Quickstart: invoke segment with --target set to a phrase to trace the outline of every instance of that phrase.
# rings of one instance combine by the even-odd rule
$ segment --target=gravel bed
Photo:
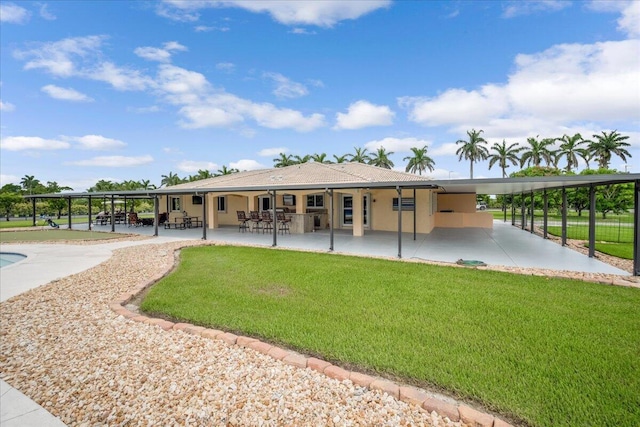
[[[116,251],[111,259],[96,267],[27,292],[0,304],[0,376],[70,426],[107,425],[130,426],[217,425],[268,426],[276,425],[317,426],[407,425],[424,426],[458,426],[462,425],[393,398],[384,393],[357,386],[347,380],[340,382],[312,370],[296,368],[255,351],[175,330],[165,331],[158,327],[128,320],[109,309],[109,303],[171,268],[174,261],[174,250],[179,247],[204,244],[198,240],[127,248]]]

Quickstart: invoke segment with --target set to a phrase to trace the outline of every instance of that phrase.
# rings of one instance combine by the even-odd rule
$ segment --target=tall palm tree
[[[349,160],[350,162],[363,163],[369,163],[371,159],[369,155],[367,153],[367,149],[365,148],[354,147],[355,152],[353,153],[355,154],[348,154]]]
[[[584,159],[588,151],[588,150],[579,147],[589,142],[584,140],[580,133],[577,133],[572,136],[565,135],[557,140],[562,142],[556,156],[556,164],[562,157],[566,157],[567,164],[566,169],[567,172],[571,172],[572,168],[578,164],[578,155]]]
[[[473,179],[473,167],[475,162],[486,159],[489,154],[487,148],[482,144],[487,144],[487,142],[481,135],[483,130],[476,131],[474,128],[470,131],[467,130],[468,140],[460,140],[456,141],[456,144],[462,144],[455,153],[459,156],[459,160],[465,159],[470,161],[470,178]]]
[[[494,143],[492,147],[491,146],[492,154],[488,155],[489,163],[488,168],[490,169],[497,163],[500,167],[502,171],[502,177],[507,178],[506,170],[510,165],[507,163],[510,163],[516,167],[520,162],[520,160],[517,154],[525,148],[519,147],[517,143],[513,143],[506,147],[506,142],[503,138],[503,143]]]
[[[608,169],[613,153],[626,162],[626,157],[633,157],[625,148],[631,145],[625,141],[630,137],[628,136],[624,136],[614,130],[608,133],[602,130],[602,135],[593,134],[594,139],[589,146],[589,150],[593,155],[593,157],[598,159],[599,167],[603,169]]]
[[[312,160],[317,163],[330,163],[330,161],[325,157],[327,157],[326,153],[319,153],[321,154],[316,153],[310,156],[311,160]]]
[[[95,192],[110,191],[115,189],[115,185],[112,181],[104,180],[103,179],[98,181],[95,185],[88,189],[88,192]]]
[[[156,189],[156,187],[155,185],[150,183],[150,180],[143,180],[139,181],[139,187],[140,189],[149,190]]]
[[[427,147],[426,145],[421,148],[414,147],[410,149],[413,153],[413,156],[407,156],[402,160],[408,161],[406,168],[406,172],[416,173],[416,170],[420,176],[423,174],[421,173],[427,169],[433,173],[435,163],[433,159],[427,155]]]
[[[306,163],[310,161],[312,157],[309,155],[300,156],[298,155],[294,155],[293,160],[294,164],[299,164]]]
[[[344,163],[348,161],[349,155],[349,154],[338,156],[334,154],[333,156],[335,160],[335,163]]]
[[[224,164],[221,169],[218,169],[216,174],[212,175],[215,176],[227,175],[239,172],[239,170],[235,168],[227,168],[226,164],[225,166]]]
[[[19,183],[23,186],[22,187],[29,195],[33,194],[34,189],[40,185],[41,185],[41,182],[33,176],[25,175]]]
[[[281,152],[278,158],[273,159],[274,163],[274,167],[279,168],[289,166],[294,164],[295,163],[292,158],[292,156]]]
[[[379,147],[376,152],[370,159],[369,164],[375,166],[383,168],[389,169],[393,168],[394,164],[388,157],[394,153],[392,152],[387,152],[384,147]]]
[[[211,172],[211,171],[203,169],[199,169],[195,175],[190,177],[189,179],[190,181],[194,181],[206,179],[211,178],[215,176],[217,176]]]
[[[179,184],[183,182],[183,179],[178,176],[178,175],[171,172],[170,171],[168,175],[161,175],[162,180],[161,181],[161,187],[164,186],[171,186]]]
[[[539,166],[543,161],[548,165],[556,164],[554,163],[555,158],[554,151],[550,150],[548,147],[552,145],[556,140],[549,138],[538,140],[538,137],[529,137],[526,142],[530,145],[525,150],[521,157],[521,166],[527,165],[532,166]]]

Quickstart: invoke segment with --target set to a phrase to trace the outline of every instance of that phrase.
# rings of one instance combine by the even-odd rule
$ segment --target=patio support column
[[[88,198],[88,230],[91,231],[92,229],[92,199],[90,195]]]
[[[329,199],[329,210],[330,232],[330,244],[329,251],[333,251],[334,249],[334,214],[333,199],[334,195],[333,193],[333,189],[329,190],[328,189]]]
[[[548,224],[548,194],[546,188],[543,193],[543,238],[546,239],[548,238],[547,230]]]
[[[153,197],[154,205],[153,207],[154,211],[154,233],[153,235],[157,237],[158,236],[159,218],[159,204],[158,195],[154,193],[154,199]]]
[[[364,226],[363,203],[363,194],[361,189],[356,189],[353,194],[352,203],[352,233],[354,237],[360,237],[364,235]]]
[[[214,229],[219,227],[218,206],[219,208],[219,198],[225,196],[216,196],[211,200],[215,199],[215,203],[211,210],[209,218],[209,222],[212,228]],[[227,201],[228,203],[228,199],[227,197]]]
[[[36,212],[36,199],[34,198],[31,199],[32,203],[32,220],[34,228],[36,225],[37,227]]]
[[[272,230],[273,236],[273,240],[272,247],[276,247],[277,245],[277,221],[276,200],[276,190],[274,190],[271,196],[272,196],[271,203],[272,201],[272,219],[273,223],[272,224],[273,228]]]
[[[402,191],[400,187],[396,187],[398,195],[398,258],[402,258]]]
[[[595,227],[596,211],[595,188],[593,185],[590,185],[589,190],[590,207],[589,210],[589,247],[588,254],[591,259],[595,256]]]
[[[207,199],[208,193],[204,192],[202,196],[202,215],[203,221],[202,225],[203,231],[202,236],[202,240],[207,240]]]
[[[115,232],[115,202],[113,194],[111,197],[111,210],[110,214],[111,220],[111,232]]]
[[[563,187],[562,190],[561,216],[561,240],[562,246],[566,246],[567,242],[567,199],[566,188]]]
[[[640,276],[640,180],[635,180],[634,211],[634,221],[633,225],[634,235],[633,239],[634,243],[633,260],[633,276]]]
[[[525,193],[521,193],[522,202],[521,205],[521,229],[525,231],[526,223],[526,200],[524,194]]]
[[[416,190],[414,187],[413,192],[414,207],[413,212],[413,240],[415,241],[416,239],[417,225],[416,217],[417,205]]]
[[[71,230],[72,228],[72,221],[71,202],[71,197],[68,197],[67,199],[68,217],[68,229]]]
[[[531,199],[531,212],[530,231],[533,235],[534,231],[534,230],[535,222],[534,224],[535,218],[534,212],[535,204],[535,200],[533,191],[532,190],[530,195]]]
[[[515,200],[513,193],[511,195],[511,201],[510,205],[511,213],[511,225],[514,226],[515,226],[515,217],[516,213]]]
[[[507,210],[506,212],[507,206],[507,194],[503,195],[503,201],[502,205],[503,213],[503,222],[506,223],[507,219]]]
[[[124,223],[126,224],[130,223],[128,221],[127,199],[128,198],[124,197],[124,205],[123,210],[124,208],[125,216]]]

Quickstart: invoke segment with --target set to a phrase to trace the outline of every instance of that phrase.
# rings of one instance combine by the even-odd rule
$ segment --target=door
[[[260,211],[269,211],[271,208],[271,196],[267,195],[263,196],[259,196],[259,207]]]
[[[353,226],[353,196],[349,195],[342,195],[341,204],[341,226]],[[368,208],[369,204],[369,199],[370,197],[367,193],[363,198],[363,219],[365,228],[369,228],[370,219],[369,217],[370,213]]]

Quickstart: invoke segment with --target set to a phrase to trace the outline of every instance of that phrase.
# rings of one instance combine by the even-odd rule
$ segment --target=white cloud
[[[425,146],[430,146],[431,142],[427,140],[415,138],[414,137],[404,138],[387,137],[380,140],[373,140],[364,144],[365,148],[370,151],[375,151],[379,148],[384,147],[387,151],[391,151],[396,153],[401,152],[410,152],[412,148],[421,148]]]
[[[216,163],[204,161],[197,161],[183,160],[177,164],[177,169],[183,172],[189,173],[193,173],[197,172],[201,170],[215,171],[219,167]]]
[[[281,153],[286,153],[290,150],[286,147],[276,147],[274,148],[268,148],[260,150],[257,154],[262,157],[270,157],[279,155]]]
[[[511,18],[519,16],[528,15],[539,12],[554,12],[571,6],[571,2],[566,0],[528,0],[526,1],[516,0],[514,1],[509,1],[504,8],[503,17],[507,18]]]
[[[48,5],[46,4],[42,4],[39,11],[41,17],[46,20],[52,21],[57,19],[57,17],[48,10]]]
[[[460,146],[453,142],[448,142],[432,148],[429,152],[430,155],[437,156],[441,156],[456,155],[455,153]]]
[[[364,100],[359,100],[349,106],[347,113],[336,113],[336,122],[334,129],[358,129],[371,126],[385,126],[392,125],[395,114],[388,106],[381,106],[372,104]]]
[[[297,98],[305,96],[309,93],[307,87],[300,83],[295,82],[284,76],[282,74],[269,72],[263,74],[264,77],[272,80],[275,84],[275,88],[272,93],[279,98]]]
[[[267,167],[254,160],[246,159],[242,159],[236,162],[230,162],[229,168],[236,169],[240,171],[256,170],[263,169],[267,168]]]
[[[309,35],[313,35],[317,33],[314,31],[310,31],[304,28],[294,28],[288,32],[294,34]]]
[[[82,93],[75,90],[71,88],[63,88],[58,86],[52,85],[47,85],[41,88],[42,91],[47,94],[51,97],[55,99],[71,101],[78,102],[92,102],[93,99]]]
[[[5,23],[24,24],[29,20],[30,16],[30,12],[24,8],[13,3],[8,3],[4,2],[0,4],[0,22]]]
[[[226,26],[221,27],[209,26],[199,25],[193,29],[197,32],[207,32],[216,31],[225,32],[230,31],[230,28]]]
[[[216,64],[216,69],[227,72],[227,73],[231,73],[236,70],[235,69],[235,64],[228,62],[222,62]]]
[[[102,167],[133,167],[148,164],[154,161],[153,157],[149,155],[145,155],[143,156],[134,157],[128,156],[101,156],[79,161],[67,162],[68,165]]]
[[[0,100],[0,111],[7,112],[11,112],[15,110],[15,106],[13,104],[6,102],[2,102],[4,101]]]
[[[188,49],[184,46],[177,42],[172,41],[164,44],[164,48],[148,47],[140,47],[135,49],[134,53],[140,57],[147,60],[161,62],[170,62],[173,51],[187,51]]]
[[[9,151],[40,150],[57,150],[70,148],[70,144],[64,141],[49,139],[38,137],[16,136],[18,137],[5,137],[0,140],[0,148]]]
[[[85,77],[93,80],[102,81],[111,84],[114,89],[124,91],[139,91],[155,85],[150,78],[145,76],[139,71],[125,68],[121,68],[109,62],[103,62],[93,69],[83,73]]]
[[[144,107],[136,107],[138,108],[131,107],[127,107],[127,111],[139,114],[155,113],[161,111],[161,108],[155,105],[154,106]]]
[[[19,185],[21,178],[15,175],[1,174],[0,175],[0,187],[1,187],[8,184],[14,184]]]
[[[339,0],[307,1],[252,0],[229,0],[225,1],[205,0],[194,2],[186,2],[182,0],[165,0],[158,8],[158,14],[175,20],[186,21],[196,21],[199,17],[197,10],[207,8],[238,7],[256,13],[268,13],[278,22],[287,25],[313,25],[323,27],[331,27],[343,20],[356,19],[375,10],[390,6],[392,0],[372,0],[350,1]]]
[[[127,144],[119,140],[104,137],[100,135],[87,135],[80,137],[74,137],[70,138],[71,140],[79,143],[79,148],[87,150],[110,150],[122,148],[126,147]]]
[[[640,36],[640,2],[636,1],[632,1],[628,3],[628,6],[623,9],[622,14],[618,21],[618,29],[626,33],[630,37],[636,37],[636,38]]]
[[[544,129],[553,129],[575,122],[621,122],[627,120],[637,120],[640,107],[640,59],[640,40],[626,40],[585,45],[574,44],[558,45],[537,54],[516,56],[516,69],[505,84],[490,84],[475,90],[451,89],[433,98],[405,97],[398,100],[400,105],[409,109],[409,120],[428,126],[448,125],[457,131],[474,127],[482,129],[489,135],[489,128],[497,128],[508,134],[522,134],[528,126],[543,135]]]

